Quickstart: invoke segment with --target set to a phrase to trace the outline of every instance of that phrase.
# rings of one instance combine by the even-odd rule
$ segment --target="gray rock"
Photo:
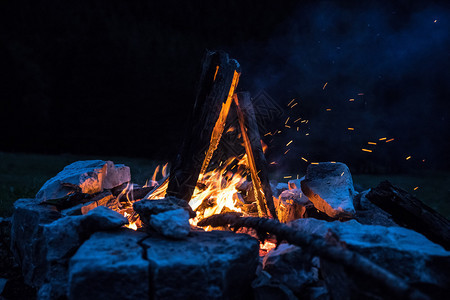
[[[158,200],[153,200],[145,199],[134,203],[133,206],[134,210],[139,214],[141,220],[147,227],[147,229],[152,229],[170,238],[181,238],[186,237],[190,230],[189,218],[195,216],[195,214],[187,203],[186,201],[173,197],[168,197]]]
[[[325,236],[330,228],[346,244],[348,248],[359,253],[375,263],[416,285],[424,285],[433,286],[436,290],[449,288],[450,284],[450,253],[440,246],[430,241],[422,235],[414,231],[400,227],[387,227],[376,225],[363,225],[354,220],[346,222],[329,222],[313,219],[301,219],[291,222],[288,226],[313,234]],[[321,260],[322,271],[330,291],[336,297],[349,297],[349,294],[335,294],[340,290],[335,287],[343,287],[343,293],[348,293],[359,284],[359,291],[364,288],[367,292],[380,293],[374,289],[374,284],[368,285],[371,281],[358,275],[348,274],[337,264]]]
[[[144,250],[139,244],[146,236],[146,234],[128,229],[123,228],[117,231],[109,232],[99,232],[92,235],[78,250],[70,260],[69,267],[69,278],[68,299],[75,299],[150,299],[152,294],[150,289],[149,262],[144,259],[145,255]]]
[[[8,280],[9,279],[4,278],[0,278],[0,296],[1,294],[2,293],[5,286]]]
[[[149,221],[149,225],[155,230],[163,235],[167,237],[178,239],[186,237],[190,233],[189,214],[185,209],[179,208],[180,209],[171,210],[152,215]]]
[[[305,178],[301,183],[301,187],[304,194],[305,194],[318,210],[324,212],[332,218],[350,218],[354,216],[355,212],[353,204],[353,198],[356,194],[353,185],[352,177],[348,168],[344,163],[336,163],[322,162],[319,164],[312,164],[308,166]]]
[[[274,278],[268,273],[263,271],[258,274],[256,279],[252,283],[252,287],[254,291],[255,299],[260,300],[270,300],[274,299],[281,300],[296,300],[298,299],[292,291],[285,285]]]
[[[44,235],[46,243],[47,253],[46,257],[48,262],[57,262],[65,259],[75,252],[82,243],[85,240],[93,233],[97,231],[119,228],[124,225],[128,224],[128,220],[122,215],[103,206],[100,206],[90,211],[87,215],[79,216],[67,216],[49,224],[44,225]]]
[[[41,286],[44,281],[47,270],[47,264],[45,259],[47,250],[45,245],[45,241],[43,235],[44,226],[60,218],[61,215],[54,206],[46,205],[39,205],[40,201],[33,199],[19,199],[14,204],[14,213],[12,218],[11,231],[11,250],[16,260],[21,266],[25,283],[33,287]]]
[[[100,192],[104,189],[111,189],[124,183],[130,181],[131,177],[129,167],[122,165],[115,166],[113,162],[109,161],[95,160],[91,160],[87,161],[81,161],[75,162],[67,166],[59,173],[44,184],[35,197],[40,201],[62,198],[72,192],[77,191],[90,194]]]
[[[211,299],[248,299],[251,293],[250,288],[259,259],[259,242],[248,235],[222,231],[212,231],[210,232],[191,232],[188,238],[183,240],[164,240],[158,237],[150,237],[144,240],[142,244],[147,248],[147,258],[150,262],[151,269],[150,284],[153,288],[153,299],[194,299],[198,298]]]
[[[304,289],[318,281],[318,269],[314,267],[311,261],[310,255],[306,255],[301,249],[302,248],[293,245],[285,244],[280,244],[277,249],[273,249],[263,258],[263,269],[271,275],[275,279],[286,286],[296,294],[300,295]]]
[[[128,220],[120,214],[105,207],[99,206],[85,215],[79,216],[67,216],[44,226],[43,237],[44,235],[44,246],[47,250],[46,257],[42,258],[47,265],[45,276],[45,283],[41,288],[38,294],[40,299],[55,299],[60,297],[66,295],[68,279],[68,263],[69,259],[92,233],[99,231],[119,228],[128,223]]]
[[[186,201],[172,196],[161,199],[153,200],[145,199],[138,201],[133,204],[133,207],[135,211],[144,215],[150,215],[159,213],[180,208],[180,207],[184,209],[189,213],[190,217],[195,217],[196,213],[192,209]]]

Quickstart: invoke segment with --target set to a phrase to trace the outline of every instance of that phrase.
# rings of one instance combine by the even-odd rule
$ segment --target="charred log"
[[[243,92],[235,95],[234,98],[243,139],[245,147],[253,185],[260,215],[261,216],[267,216],[269,211],[272,218],[277,219],[276,209],[273,201],[272,192],[269,181],[267,168],[267,164],[262,147],[258,126],[249,93]]]
[[[424,235],[432,241],[441,245],[446,249],[450,251],[450,221],[440,214],[407,192],[394,186],[388,181],[382,181],[377,187],[372,189],[366,196],[367,199],[391,215],[393,220],[400,225],[414,230]]]

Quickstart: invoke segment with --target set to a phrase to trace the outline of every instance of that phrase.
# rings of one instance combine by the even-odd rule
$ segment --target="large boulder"
[[[94,160],[78,161],[67,166],[54,177],[47,181],[37,193],[36,198],[40,201],[62,198],[74,192],[80,192],[90,194],[101,192],[104,189],[111,189],[131,180],[131,176],[129,167],[122,165],[114,165],[112,161]]]
[[[315,206],[319,210],[334,218],[353,218],[355,211],[353,204],[353,198],[356,194],[353,185],[352,177],[348,168],[345,164],[341,163],[322,162],[318,164],[312,164],[308,166],[305,178],[301,183],[301,188],[303,192]]]
[[[150,288],[149,263],[145,258],[144,248],[140,244],[147,234],[124,228],[118,231],[106,232],[99,232],[92,235],[78,250],[70,260],[69,267],[68,299],[133,299],[149,299],[151,294]]]
[[[363,225],[354,220],[346,222],[328,222],[311,218],[295,220],[289,224],[292,228],[325,237],[330,229],[340,240],[344,242],[348,248],[360,254],[396,275],[406,280],[416,287],[427,287],[424,292],[428,294],[430,286],[434,293],[443,293],[450,285],[450,253],[439,245],[430,241],[424,236],[414,231],[400,227],[388,227],[376,225]],[[336,298],[349,297],[362,296],[361,292],[371,294],[383,294],[387,291],[376,290],[376,284],[364,276],[348,273],[339,265],[325,260],[321,260],[321,270],[332,296]]]
[[[259,258],[259,244],[257,240],[245,234],[239,234],[223,231],[213,231],[209,232],[191,232],[188,238],[183,240],[165,240],[156,236],[145,239],[142,244],[146,249],[146,256],[150,263],[151,269],[150,284],[153,288],[152,292],[154,299],[248,299],[250,295],[250,285],[254,277]]]

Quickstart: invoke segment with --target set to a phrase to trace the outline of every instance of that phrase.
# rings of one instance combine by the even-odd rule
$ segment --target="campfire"
[[[249,93],[235,93],[240,74],[240,67],[236,60],[230,59],[226,53],[220,52],[208,52],[205,56],[202,67],[202,72],[192,117],[180,152],[176,161],[172,165],[170,173],[161,184],[156,186],[144,199],[162,199],[168,196],[174,196],[187,201],[196,214],[195,218],[190,220],[191,225],[196,226],[199,221],[210,216],[227,212],[235,212],[247,216],[253,216],[277,218],[267,171],[266,162],[256,119]],[[234,136],[234,146],[240,154],[236,156],[225,157],[215,154],[221,146],[220,142],[223,134],[229,134]],[[137,213],[130,213],[126,208],[123,213],[130,221],[129,228],[135,229],[142,226]],[[124,193],[130,194],[131,185]],[[205,230],[211,230],[210,226]]]
[[[189,299],[201,297],[216,299],[264,299],[268,298],[297,299],[400,298],[425,299],[447,295],[450,284],[450,226],[449,221],[407,193],[385,182],[373,189],[359,193],[355,191],[349,168],[344,163],[326,162],[310,164],[304,177],[283,182],[270,182],[267,164],[251,97],[248,92],[235,93],[241,73],[239,63],[223,52],[208,52],[204,57],[196,98],[180,151],[175,159],[161,168],[162,179],[158,181],[159,165],[153,176],[144,186],[132,184],[130,167],[101,160],[75,162],[46,182],[34,199],[17,199],[11,226],[11,249],[22,270],[26,283],[38,289],[38,299],[141,299]]]

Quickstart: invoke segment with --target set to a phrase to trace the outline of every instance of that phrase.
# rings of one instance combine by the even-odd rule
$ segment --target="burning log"
[[[405,191],[394,186],[389,181],[382,181],[377,187],[372,189],[365,197],[385,211],[392,215],[393,220],[400,225],[410,228],[424,235],[431,240],[441,245],[448,250],[450,249],[450,221],[431,208],[423,203],[421,201]]]
[[[339,263],[348,269],[369,277],[375,280],[391,291],[393,295],[405,299],[429,299],[427,296],[411,286],[404,280],[356,253],[345,248],[335,239],[325,239],[317,235],[307,234],[289,227],[275,220],[255,217],[240,217],[239,214],[223,214],[211,216],[199,222],[197,226],[210,226],[214,227],[227,226],[237,229],[244,227],[254,228],[260,234],[264,237],[268,233],[276,235],[278,241],[286,241],[291,244],[299,246],[303,249],[311,251],[315,255],[327,260],[334,262]]]
[[[169,182],[167,190],[167,195],[172,196],[189,201],[193,193],[195,186],[200,174],[204,173],[220,140],[231,103],[235,88],[237,85],[240,74],[240,67],[237,61],[229,58],[227,54],[223,52],[215,52],[207,51],[203,60],[202,70],[193,113],[191,117],[190,124],[187,128],[181,151],[171,168]]]
[[[245,149],[247,154],[248,164],[250,168],[251,177],[260,216],[268,216],[267,209],[269,210],[271,216],[275,219],[277,219],[273,198],[268,176],[267,165],[262,146],[255,115],[251,101],[249,92],[242,92],[244,93],[239,93],[234,96],[234,102],[237,108],[237,112]]]

